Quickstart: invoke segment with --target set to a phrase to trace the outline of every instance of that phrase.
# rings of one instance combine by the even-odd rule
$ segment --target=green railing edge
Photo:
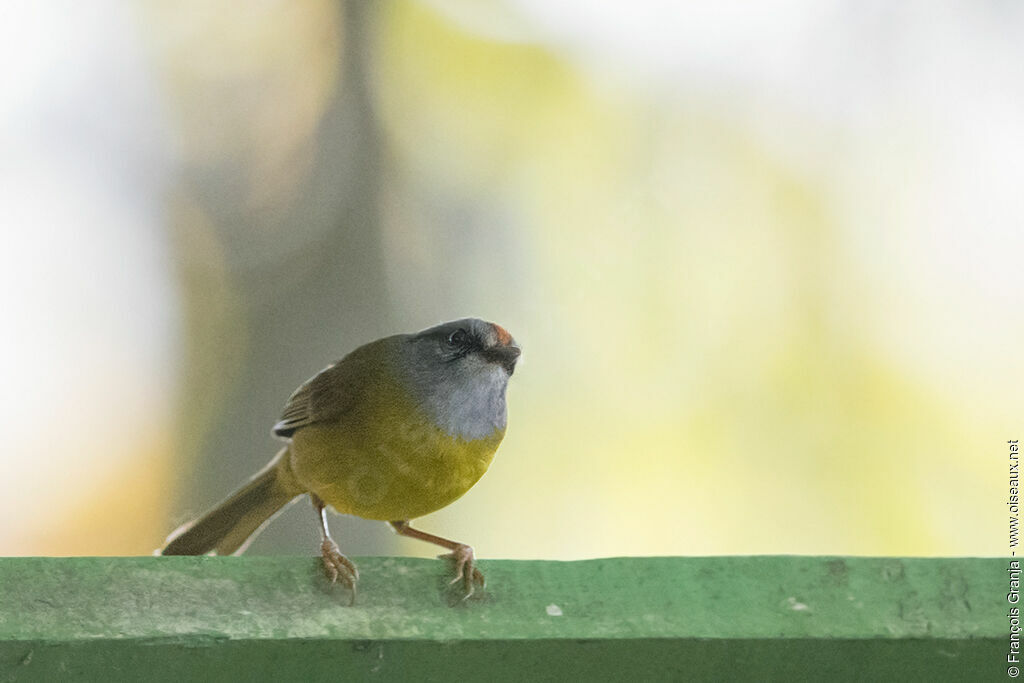
[[[0,558],[0,680],[43,680],[57,676],[92,678],[114,670],[152,680],[217,676],[257,679],[270,672],[314,680],[341,672],[422,678],[539,679],[581,675],[652,678],[699,678],[758,671],[769,678],[820,673],[831,677],[898,676],[912,679],[957,671],[1006,675],[1010,635],[1007,560],[999,558],[886,558],[787,556],[616,558],[570,562],[493,560],[480,562],[489,582],[486,596],[450,607],[444,590],[446,566],[441,561],[409,558],[357,558],[362,577],[356,604],[350,608],[346,591],[323,580],[315,557],[248,557],[230,558]]]

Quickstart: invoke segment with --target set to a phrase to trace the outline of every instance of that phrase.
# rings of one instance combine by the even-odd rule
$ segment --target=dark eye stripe
[[[455,347],[467,345],[468,335],[464,329],[460,328],[453,332],[449,336],[447,340],[448,344]]]

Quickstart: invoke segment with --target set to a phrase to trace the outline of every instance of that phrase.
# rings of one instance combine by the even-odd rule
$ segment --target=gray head
[[[405,337],[403,341],[403,370],[420,405],[437,426],[450,435],[470,440],[489,436],[506,425],[505,391],[520,354],[520,348],[508,332],[501,326],[475,318],[468,318],[442,324]]]

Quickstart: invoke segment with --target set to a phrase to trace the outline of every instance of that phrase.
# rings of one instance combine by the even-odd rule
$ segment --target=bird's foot
[[[347,557],[343,555],[335,542],[329,538],[324,540],[321,546],[321,553],[326,575],[332,584],[341,581],[351,592],[351,600],[350,604],[354,604],[356,595],[356,582],[359,577],[358,569]]]
[[[449,587],[461,583],[462,594],[460,601],[465,600],[474,595],[476,586],[483,590],[486,584],[483,574],[475,565],[474,549],[469,545],[461,544],[452,552],[438,557],[452,561],[455,571],[455,576],[449,583]]]

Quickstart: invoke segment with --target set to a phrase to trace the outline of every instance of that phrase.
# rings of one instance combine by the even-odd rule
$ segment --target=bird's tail
[[[160,554],[165,555],[203,555],[213,551],[218,555],[228,555],[242,552],[254,536],[278,512],[303,492],[288,469],[287,462],[288,448],[284,447],[266,467],[241,488],[206,514],[172,532]]]

